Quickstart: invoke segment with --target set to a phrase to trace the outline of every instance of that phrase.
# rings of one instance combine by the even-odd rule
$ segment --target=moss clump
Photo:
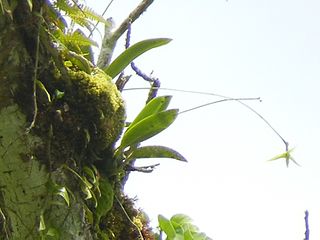
[[[100,222],[100,228],[109,235],[109,239],[122,240],[133,240],[140,239],[141,234],[145,240],[155,240],[155,235],[150,226],[149,220],[146,214],[142,210],[135,207],[135,200],[128,197],[128,196],[121,194],[118,198],[121,203],[122,207],[120,205],[117,201],[114,203],[112,208],[105,218]],[[129,216],[131,220],[128,219]],[[124,211],[125,208],[126,214]],[[138,231],[139,228],[140,234]]]
[[[102,70],[96,68],[89,74],[78,70],[74,71],[68,68],[68,75],[67,79],[55,74],[50,74],[56,78],[52,79],[44,77],[42,78],[46,88],[50,94],[52,99],[52,103],[47,103],[39,102],[38,104],[41,110],[38,115],[38,125],[39,133],[47,139],[50,146],[50,153],[43,153],[48,150],[38,151],[41,155],[45,154],[50,156],[54,160],[54,164],[57,168],[61,163],[66,163],[71,161],[79,167],[99,161],[104,165],[112,160],[114,145],[121,135],[124,126],[125,116],[125,105],[120,93],[109,76],[105,74]]]
[[[70,109],[69,112],[76,117],[76,127],[80,127],[85,133],[88,143],[92,143],[96,152],[112,148],[117,140],[118,140],[123,129],[125,117],[125,112],[124,103],[119,92],[109,76],[99,69],[95,69],[90,75],[81,71],[74,72],[70,70],[70,85],[65,91],[65,100]]]

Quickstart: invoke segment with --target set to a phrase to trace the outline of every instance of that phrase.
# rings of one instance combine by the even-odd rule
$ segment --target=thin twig
[[[309,240],[309,235],[310,231],[309,230],[309,225],[308,221],[309,213],[307,209],[305,212],[305,219],[304,217],[305,221],[305,227],[306,229],[305,234],[305,239],[303,240]]]
[[[218,103],[229,101],[238,101],[236,102],[243,101],[252,100],[256,100],[260,101],[260,98],[226,98],[228,99],[224,99],[211,102],[201,105],[195,106],[197,107],[190,108],[186,110],[184,110],[180,112],[179,113],[180,116],[182,114],[188,112],[204,107]]]
[[[114,32],[112,37],[117,41],[127,29],[130,23],[132,23],[131,24],[141,16],[143,12],[145,12],[150,5],[155,1],[153,0],[143,0],[129,15],[122,23]]]

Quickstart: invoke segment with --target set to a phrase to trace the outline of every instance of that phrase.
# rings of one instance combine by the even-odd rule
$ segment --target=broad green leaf
[[[184,232],[184,240],[195,240],[195,238],[193,236],[192,232],[189,230],[188,230]]]
[[[158,220],[160,229],[167,235],[168,239],[172,239],[175,238],[176,234],[174,227],[172,225],[171,221],[164,217],[165,216],[159,215],[158,216]]]
[[[154,98],[149,102],[145,105],[145,106],[129,126],[128,129],[130,128],[143,119],[149,116],[165,110],[166,110],[171,100],[172,96],[161,96]]]
[[[144,146],[146,147],[142,147],[135,149],[129,157],[130,159],[145,158],[170,158],[175,159],[181,161],[187,162],[187,161],[181,154],[174,150],[170,148],[162,146]]]
[[[178,109],[172,109],[157,113],[143,119],[129,129],[125,132],[120,145],[119,149],[123,149],[131,145],[139,143],[146,140],[159,133],[170,126],[176,118],[178,114]]]
[[[192,219],[188,216],[184,214],[175,214],[175,215],[171,217],[170,221],[171,221],[174,227],[174,228],[183,227],[185,225],[191,225],[192,223]]]
[[[213,240],[204,233],[193,233],[192,236],[193,234],[193,239],[196,240]]]
[[[102,216],[105,216],[111,208],[112,208],[113,204],[114,193],[112,185],[106,180],[105,179],[101,179],[99,183],[99,185],[101,193],[101,197],[97,200],[98,202],[95,213],[97,215],[98,223]]]
[[[157,38],[155,39],[150,39],[141,41],[133,45],[120,54],[109,66],[104,69],[103,70],[112,78],[114,78],[122,71],[136,58],[145,52],[149,50],[166,44],[170,42],[171,40],[172,39],[164,38]]]

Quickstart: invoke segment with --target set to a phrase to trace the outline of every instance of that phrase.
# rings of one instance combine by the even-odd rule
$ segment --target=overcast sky
[[[132,173],[125,189],[130,196],[139,198],[138,205],[148,213],[155,226],[158,213],[169,217],[177,213],[187,213],[201,229],[215,240],[285,240],[302,240],[304,236],[304,212],[307,208],[310,213],[310,239],[320,239],[320,198],[319,194],[320,176],[320,161],[318,152],[320,128],[319,100],[320,54],[320,2],[316,0],[168,0],[155,0],[154,4],[132,26],[132,43],[148,38],[167,37],[174,39],[170,44],[153,50],[139,58],[136,62],[142,70],[160,79],[163,87],[211,92],[233,97],[261,97],[262,102],[246,102],[257,111],[295,148],[293,155],[302,168],[291,163],[287,169],[284,159],[270,163],[266,160],[284,151],[285,147],[280,139],[259,117],[237,102],[221,103],[180,115],[171,127],[153,139],[144,143],[169,146],[177,150],[189,160],[187,164],[168,159],[142,160],[136,163],[142,166],[157,162],[162,163],[152,174]],[[173,95],[172,107],[182,110],[216,100],[211,96],[162,91],[158,93]],[[118,25],[140,1],[136,0],[115,0],[105,17],[112,17]],[[127,103],[128,120],[132,120],[142,107],[146,97],[147,91],[127,91],[123,93]],[[101,13],[109,1],[95,0],[86,2]],[[134,76],[127,87],[148,87],[144,81]],[[123,51],[124,42],[119,41],[117,52]]]

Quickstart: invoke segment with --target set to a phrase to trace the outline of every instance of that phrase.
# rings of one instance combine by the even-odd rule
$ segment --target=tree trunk
[[[125,118],[124,104],[120,94],[110,78],[97,68],[92,67],[92,73],[87,73],[75,68],[65,68],[64,57],[50,40],[50,21],[47,17],[48,3],[40,0],[33,2],[32,11],[28,2],[23,0],[10,12],[7,1],[0,1],[3,8],[0,13],[0,180],[0,239],[137,239],[142,231],[146,240],[153,238],[148,236],[147,221],[141,212],[134,209],[134,202],[123,195],[120,180],[126,173],[113,158],[114,146],[122,132]],[[126,216],[123,206],[130,219]]]

